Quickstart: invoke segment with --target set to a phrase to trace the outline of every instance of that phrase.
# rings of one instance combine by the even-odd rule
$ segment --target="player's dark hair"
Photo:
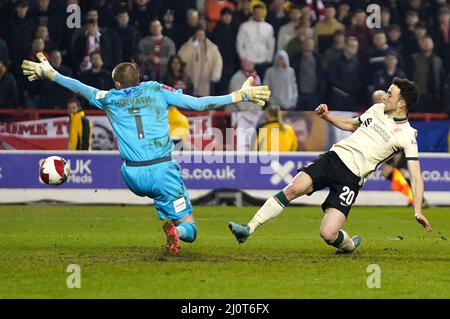
[[[395,76],[392,83],[397,86],[400,90],[400,94],[401,98],[406,102],[408,112],[412,110],[418,99],[418,89],[417,85],[413,82],[408,80],[409,79],[403,79],[396,77]]]
[[[121,63],[115,67],[112,73],[113,80],[120,83],[121,84],[121,88],[125,88],[133,86],[139,84],[139,73],[134,64],[128,62],[125,62]]]

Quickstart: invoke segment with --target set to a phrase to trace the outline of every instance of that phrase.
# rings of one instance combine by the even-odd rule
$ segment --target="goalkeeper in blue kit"
[[[267,86],[251,86],[253,78],[249,77],[241,89],[224,96],[214,96],[198,98],[183,94],[181,91],[153,81],[139,83],[139,73],[132,63],[121,63],[114,68],[112,75],[116,89],[104,91],[91,87],[71,78],[63,76],[53,69],[42,53],[37,53],[40,63],[24,60],[22,64],[23,73],[29,80],[46,79],[53,81],[88,100],[91,105],[105,111],[117,138],[120,156],[123,160],[121,171],[124,180],[131,191],[139,196],[148,196],[154,200],[154,204],[160,218],[169,220],[162,225],[167,238],[166,249],[170,255],[177,256],[179,251],[179,241],[192,242],[196,240],[197,229],[189,196],[181,176],[180,165],[170,157],[174,145],[169,135],[168,106],[173,105],[184,109],[200,111],[219,108],[229,104],[244,101],[254,102],[262,106],[269,98],[270,92]]]

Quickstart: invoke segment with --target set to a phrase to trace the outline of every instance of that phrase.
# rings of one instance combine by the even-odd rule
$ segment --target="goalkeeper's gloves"
[[[23,74],[28,77],[28,81],[33,81],[37,79],[48,79],[54,82],[58,73],[50,64],[43,53],[40,52],[36,55],[40,63],[33,62],[28,60],[24,60],[21,66]]]
[[[252,102],[256,103],[262,107],[265,103],[265,101],[268,101],[270,96],[270,91],[268,86],[251,86],[254,80],[254,79],[251,75],[244,83],[241,89],[235,91],[231,93],[233,103],[244,101],[245,102]]]

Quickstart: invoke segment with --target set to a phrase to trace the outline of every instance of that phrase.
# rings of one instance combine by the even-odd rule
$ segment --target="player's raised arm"
[[[80,95],[97,107],[102,108],[98,103],[94,103],[96,95],[99,90],[93,87],[84,84],[77,80],[64,76],[60,74],[55,70],[53,68],[47,60],[45,56],[41,51],[36,55],[40,62],[40,63],[33,62],[28,60],[23,60],[22,67],[23,74],[28,77],[28,81],[33,81],[39,79],[47,79],[53,81],[75,93]]]
[[[316,114],[321,118],[329,122],[335,126],[343,130],[348,131],[354,132],[360,125],[361,124],[358,118],[345,117],[341,116],[332,115],[328,110],[328,106],[325,104],[320,104],[315,110]]]
[[[254,102],[261,106],[264,106],[265,102],[269,100],[270,92],[268,86],[251,86],[254,80],[254,77],[249,77],[243,85],[241,89],[233,92],[227,95],[219,96],[210,96],[197,98],[192,96],[182,94],[177,91],[168,89],[163,84],[162,91],[166,98],[169,104],[185,109],[201,111],[220,108],[233,103],[243,102]]]

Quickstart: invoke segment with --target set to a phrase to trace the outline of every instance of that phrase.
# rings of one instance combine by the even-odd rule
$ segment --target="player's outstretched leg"
[[[300,172],[286,188],[267,200],[254,216],[248,223],[243,225],[232,222],[230,222],[228,226],[231,231],[239,243],[244,243],[252,233],[263,224],[279,215],[288,204],[292,200],[306,193],[312,192],[312,180],[310,176],[304,172]]]
[[[325,212],[325,217],[323,218],[320,230],[320,235],[327,244],[336,248],[336,254],[348,253],[352,253],[360,244],[361,240],[359,236],[353,236],[351,239],[349,236],[342,228],[346,220],[345,214],[334,208],[327,208]]]

